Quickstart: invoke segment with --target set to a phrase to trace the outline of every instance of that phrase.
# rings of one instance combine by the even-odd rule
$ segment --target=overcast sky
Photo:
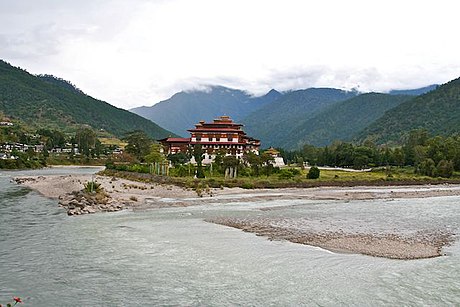
[[[149,0],[0,0],[0,58],[35,74],[52,74],[70,81],[89,95],[123,108],[150,105],[168,98],[176,92],[215,84],[246,90],[256,95],[263,94],[272,88],[283,90],[316,87],[357,88],[362,91],[378,91],[419,87],[434,83],[443,83],[460,76],[460,1],[396,0],[377,1],[337,0],[305,1],[285,0]]]

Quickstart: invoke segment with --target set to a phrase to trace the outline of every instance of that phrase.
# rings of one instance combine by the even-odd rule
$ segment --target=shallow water
[[[26,300],[24,306],[146,306],[159,305],[270,306],[302,305],[321,306],[354,305],[366,306],[387,305],[421,306],[460,305],[460,246],[458,242],[446,249],[448,256],[421,260],[401,261],[351,254],[337,254],[317,248],[280,241],[271,241],[240,230],[204,222],[205,218],[220,216],[274,216],[289,220],[306,219],[316,227],[342,227],[348,231],[392,231],[396,228],[407,234],[422,228],[447,229],[459,235],[460,224],[460,197],[447,197],[385,201],[318,201],[298,200],[249,203],[209,204],[203,206],[109,213],[70,217],[55,202],[10,182],[11,176],[16,176],[19,172],[0,172],[0,303],[6,303],[14,294]],[[93,169],[54,169],[20,173],[24,175],[44,173],[50,174],[89,173]],[[263,211],[259,208],[282,206],[275,210]]]

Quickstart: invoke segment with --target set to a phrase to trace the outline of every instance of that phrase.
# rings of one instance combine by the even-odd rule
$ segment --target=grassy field
[[[376,181],[382,180],[389,181],[414,180],[436,180],[436,178],[425,176],[415,174],[413,168],[397,168],[395,167],[388,170],[382,168],[367,172],[352,172],[336,170],[321,170],[319,181],[355,181],[353,180]]]
[[[328,186],[378,186],[401,185],[431,184],[454,183],[460,183],[460,174],[456,172],[452,178],[435,178],[424,176],[416,175],[412,168],[393,168],[389,170],[380,169],[369,172],[351,172],[336,170],[321,170],[320,179],[307,179],[306,176],[307,171],[301,171],[300,174],[288,179],[284,178],[280,178],[278,174],[274,174],[270,176],[250,177],[240,177],[233,179],[226,179],[220,175],[209,176],[203,179],[198,179],[191,177],[176,177],[158,176],[149,174],[121,171],[105,170],[104,175],[120,177],[137,181],[151,182],[171,184],[191,188],[205,188],[210,187],[214,188],[225,187],[239,187],[248,189],[267,188],[311,187]]]
[[[104,145],[114,145],[120,148],[124,148],[127,144],[128,143],[124,142],[117,138],[111,137],[99,137],[99,141]]]

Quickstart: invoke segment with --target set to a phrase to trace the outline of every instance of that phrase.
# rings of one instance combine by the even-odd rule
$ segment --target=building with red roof
[[[190,138],[166,138],[158,141],[162,144],[166,154],[175,154],[181,152],[186,153],[188,149],[194,145],[201,145],[204,152],[203,164],[210,164],[214,159],[217,153],[219,152],[234,156],[241,160],[244,153],[250,151],[259,154],[260,140],[255,139],[246,135],[242,129],[243,125],[233,122],[229,116],[221,116],[209,123],[202,121],[195,125],[195,128],[188,130],[190,133]]]

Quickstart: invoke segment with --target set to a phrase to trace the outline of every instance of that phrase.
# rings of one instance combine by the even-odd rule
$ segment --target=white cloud
[[[457,39],[458,19],[456,15],[460,6],[456,1],[343,1],[337,0],[315,1],[236,0],[158,1],[139,0],[133,1],[109,0],[69,2],[65,1],[23,1],[7,5],[5,0],[0,0],[0,57],[35,73],[51,73],[69,80],[91,95],[124,108],[153,104],[181,90],[195,89],[204,85],[217,84],[244,89],[259,95],[273,87],[280,90],[321,86],[381,91],[397,88],[417,87],[436,82],[445,82],[460,75],[460,43]]]

